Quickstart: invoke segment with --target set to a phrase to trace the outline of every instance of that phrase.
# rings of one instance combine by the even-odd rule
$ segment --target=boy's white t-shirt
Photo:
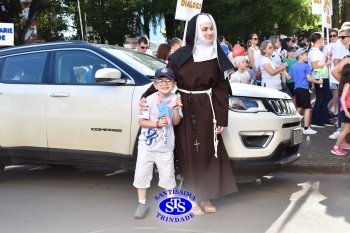
[[[330,42],[329,44],[325,45],[323,49],[323,53],[325,57],[328,56],[328,52],[331,51],[333,55],[334,51],[334,50],[336,43]],[[333,83],[338,84],[339,82],[335,79],[331,73],[331,72],[334,68],[334,66],[333,61],[329,67],[329,73],[330,83]],[[332,55],[332,60],[334,59]]]
[[[150,151],[165,152],[169,152],[174,150],[174,141],[175,143],[174,130],[173,125],[171,120],[174,112],[173,106],[167,107],[169,113],[170,123],[168,119],[168,123],[170,124],[161,128],[147,128],[141,127],[141,133],[139,137],[138,149]],[[146,98],[146,102],[149,106],[147,111],[142,111],[138,118],[143,118],[152,121],[158,121],[158,117],[160,112],[159,105],[159,100],[167,101],[176,101],[176,94],[172,93],[166,98],[161,99],[157,91]],[[163,144],[164,137],[163,132],[164,134],[164,127],[166,130],[166,145]],[[182,112],[180,107],[179,112],[181,117],[183,116]],[[168,102],[169,105],[172,102]]]

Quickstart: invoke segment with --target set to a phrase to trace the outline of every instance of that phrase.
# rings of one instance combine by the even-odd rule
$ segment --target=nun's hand
[[[139,102],[139,109],[140,107],[139,112],[139,114],[142,114],[142,111],[146,111],[148,108],[148,106],[146,102],[146,100],[143,96]]]

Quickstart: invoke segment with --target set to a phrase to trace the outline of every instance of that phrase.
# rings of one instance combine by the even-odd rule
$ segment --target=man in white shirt
[[[342,59],[346,56],[349,55],[349,49],[350,37],[349,30],[350,26],[350,22],[345,22],[339,32],[339,38],[336,42],[334,47],[334,51],[332,57],[332,59],[334,67],[339,64]],[[342,119],[341,118],[341,114],[338,114],[338,130],[333,133],[333,134],[328,137],[331,139],[335,139],[339,138]],[[341,106],[340,101],[340,97],[338,97],[338,106]]]
[[[182,40],[178,38],[173,38],[170,42],[171,49],[171,53],[175,52],[176,50],[182,46]]]
[[[134,50],[136,51],[147,54],[153,56],[152,51],[148,48],[149,42],[147,37],[143,36],[141,36],[138,40],[136,49]]]

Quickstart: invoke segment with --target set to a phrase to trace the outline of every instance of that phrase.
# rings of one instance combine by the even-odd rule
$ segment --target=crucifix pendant
[[[196,142],[194,144],[196,147],[198,153],[198,145],[199,147],[200,143],[199,144],[196,138]]]

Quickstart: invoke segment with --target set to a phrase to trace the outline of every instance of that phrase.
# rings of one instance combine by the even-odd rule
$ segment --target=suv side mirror
[[[96,71],[95,78],[96,82],[100,82],[115,83],[124,83],[124,84],[128,81],[124,79],[121,79],[121,72],[118,70],[114,68],[103,68]]]

